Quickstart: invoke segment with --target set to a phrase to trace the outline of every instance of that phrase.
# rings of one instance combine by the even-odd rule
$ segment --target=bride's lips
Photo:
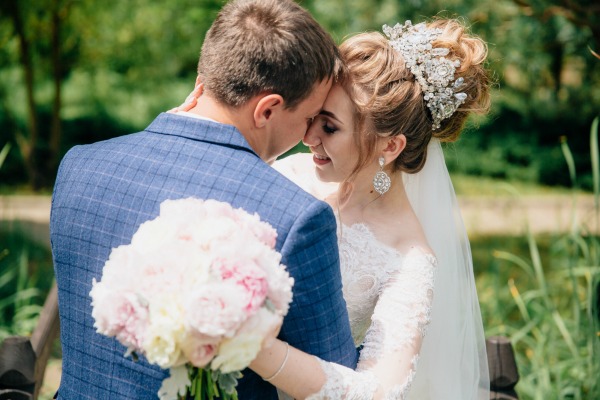
[[[327,164],[331,162],[331,159],[325,156],[319,155],[315,153],[313,153],[313,160],[315,164],[319,165],[323,165]]]

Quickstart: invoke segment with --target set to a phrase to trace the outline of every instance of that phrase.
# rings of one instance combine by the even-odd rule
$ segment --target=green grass
[[[567,239],[571,236],[549,234],[534,238],[541,268],[536,271],[531,259],[531,244],[527,236],[482,236],[473,238],[471,242],[477,285],[487,336],[504,335],[510,338],[515,348],[521,379],[516,389],[523,400],[532,399],[595,399],[593,394],[595,378],[600,371],[596,361],[597,338],[590,323],[591,278],[598,275],[597,269],[587,267],[586,261],[573,255],[572,241]],[[7,267],[16,271],[23,271],[23,253],[27,255],[27,287],[37,286],[39,293],[26,301],[40,306],[52,281],[52,265],[49,251],[19,235],[0,231],[0,240],[12,250],[1,262],[3,274]],[[25,334],[35,325],[35,317],[28,323],[15,323],[10,317],[2,319],[2,326],[15,333]],[[560,319],[566,328],[570,339],[566,340],[557,323]],[[53,352],[53,360],[60,359],[60,347],[56,346]],[[598,239],[594,237],[582,237],[585,242]],[[574,272],[575,286],[569,272]],[[6,293],[2,293],[0,298],[5,298]],[[14,309],[9,315],[15,316]],[[547,293],[543,294],[543,286]]]
[[[517,193],[522,196],[571,195],[574,189],[556,186],[547,186],[534,183],[515,181],[509,182],[505,180],[479,176],[474,176],[455,173],[451,175],[453,184],[456,192],[458,196],[473,196],[494,197],[503,196],[508,197],[513,196]],[[583,191],[576,192],[583,194]]]
[[[568,234],[516,237],[479,237],[471,241],[476,277],[476,282],[487,336],[501,335],[509,337],[515,349],[521,379],[516,388],[521,399],[599,399],[600,393],[597,378],[600,374],[600,344],[598,323],[597,292],[600,267],[597,261],[600,247],[598,237]]]
[[[52,195],[52,188],[45,188],[38,190],[34,190],[30,185],[24,184],[17,185],[0,185],[0,196],[7,195]]]
[[[2,249],[0,261],[0,344],[5,337],[14,335],[23,336],[30,336],[37,324],[40,312],[49,290],[54,280],[54,276],[51,253],[46,247],[31,240],[25,235],[20,232],[19,225],[0,222],[0,248]],[[48,400],[52,398],[58,386],[58,381],[54,372],[50,382],[44,382],[39,398],[43,400]],[[55,371],[61,360],[61,348],[58,338],[53,344],[49,364]]]
[[[598,393],[595,378],[600,372],[597,361],[598,337],[594,335],[598,325],[591,324],[593,311],[591,306],[593,282],[598,276],[598,269],[589,258],[592,247],[584,243],[598,243],[596,237],[556,234],[549,234],[534,238],[525,236],[481,236],[473,238],[471,242],[478,292],[487,336],[504,335],[510,338],[515,348],[521,380],[516,388],[522,400],[533,399],[595,399]],[[21,306],[41,305],[52,282],[53,271],[50,252],[19,234],[0,230],[0,240],[10,251],[0,262],[2,274],[9,270],[15,271],[11,285],[1,285],[0,300],[12,295],[16,291],[5,290],[17,287],[16,281],[22,279],[21,293],[27,293],[28,288],[38,288],[34,296],[23,296]],[[18,322],[16,309],[5,309],[0,323],[0,327],[15,334],[27,334],[35,326],[36,318],[34,313]],[[60,346],[54,346],[53,361],[60,359]],[[540,260],[533,262],[538,253]]]
[[[487,335],[504,335],[509,337],[515,349],[521,379],[516,388],[522,400],[568,399],[579,400],[600,398],[600,315],[599,308],[600,274],[600,239],[592,232],[598,232],[600,215],[600,166],[598,150],[598,118],[591,128],[590,145],[592,155],[595,208],[595,216],[582,224],[573,223],[570,232],[537,237],[530,233],[521,238],[472,238],[474,264],[477,274],[476,281]],[[577,177],[574,160],[565,141],[561,146],[568,166],[573,187],[577,187]],[[572,191],[572,201],[576,203],[578,192]]]
[[[20,232],[18,228],[13,225],[10,231],[6,223],[0,223],[0,230],[0,341],[8,335],[30,335],[35,326],[44,301],[53,281],[53,268],[50,250],[32,241]]]

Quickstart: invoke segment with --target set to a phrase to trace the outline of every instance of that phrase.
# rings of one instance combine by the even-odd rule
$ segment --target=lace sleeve
[[[309,400],[332,399],[371,399],[376,396],[389,400],[405,399],[415,374],[421,345],[430,319],[436,261],[433,256],[414,252],[406,257],[401,268],[391,274],[389,279],[382,289],[372,317],[372,322],[367,332],[357,371],[335,364],[325,362],[320,360],[320,364],[327,378],[326,382],[318,393],[308,397]]]

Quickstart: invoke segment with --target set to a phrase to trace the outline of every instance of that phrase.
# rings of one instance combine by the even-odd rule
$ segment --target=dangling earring
[[[391,185],[391,180],[389,176],[383,170],[384,163],[385,161],[384,157],[379,157],[379,163],[380,169],[375,175],[373,179],[373,186],[375,190],[381,195],[385,194],[390,189]]]

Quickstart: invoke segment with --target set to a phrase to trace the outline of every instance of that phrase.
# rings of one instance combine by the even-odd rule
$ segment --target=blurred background
[[[339,43],[350,35],[408,19],[418,22],[436,17],[459,17],[489,44],[489,65],[495,80],[491,115],[471,120],[460,141],[444,149],[471,238],[478,289],[487,336],[504,335],[510,338],[516,351],[521,380],[516,388],[522,399],[600,399],[599,376],[598,279],[600,275],[598,146],[595,119],[600,113],[600,6],[595,0],[300,0]],[[4,249],[0,263],[0,340],[9,335],[30,333],[52,280],[52,261],[48,248],[47,225],[50,195],[59,161],[70,147],[141,130],[159,113],[180,104],[193,87],[203,37],[224,0],[27,0],[0,0],[0,149],[0,250]],[[42,396],[52,395],[60,375],[60,347],[56,344]]]

